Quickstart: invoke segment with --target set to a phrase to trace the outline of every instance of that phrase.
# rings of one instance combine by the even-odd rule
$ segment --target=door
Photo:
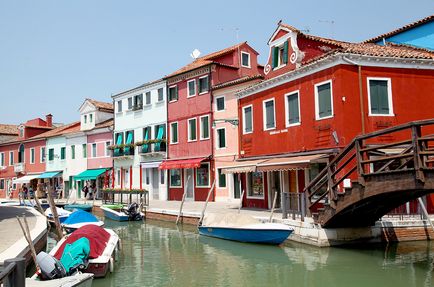
[[[159,173],[157,168],[153,168],[149,170],[152,174],[152,180],[151,184],[152,184],[153,195],[153,199],[158,200],[159,198]]]
[[[184,169],[184,176],[186,183],[185,181],[186,195],[186,199],[193,199],[194,201],[194,175],[192,167],[187,169]]]
[[[12,191],[11,188],[11,180],[7,179],[6,182],[6,197],[8,198],[12,197],[10,196]]]
[[[276,197],[277,195],[275,208],[280,208],[281,204],[280,203],[281,199],[281,195],[282,187],[281,189],[280,171],[272,171],[274,172],[270,172],[270,176],[269,201],[269,208],[271,209],[273,204],[274,198],[275,195]]]
[[[237,173],[238,174],[232,174],[233,178],[234,186],[234,197],[235,199],[239,199],[240,198],[241,190],[241,179],[240,181],[241,174]]]

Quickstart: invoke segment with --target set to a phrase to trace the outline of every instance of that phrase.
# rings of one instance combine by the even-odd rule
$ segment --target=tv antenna
[[[193,59],[197,59],[200,55],[201,53],[198,49],[194,49],[190,55]]]

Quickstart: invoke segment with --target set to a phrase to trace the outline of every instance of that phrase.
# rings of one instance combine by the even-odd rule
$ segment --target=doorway
[[[188,169],[184,169],[185,186],[186,190],[186,199],[189,199],[194,200],[194,173],[192,168],[186,168]]]
[[[153,193],[153,199],[158,200],[159,200],[159,173],[157,168],[152,168],[151,170],[150,168],[152,175],[152,183],[151,181]]]
[[[233,195],[235,199],[239,199],[241,194],[241,182],[240,177],[241,179],[241,174],[239,173],[235,173],[237,174],[232,174],[233,178],[234,186],[234,193]]]
[[[11,186],[11,181],[12,180],[8,179],[6,181],[6,198],[11,198],[12,189]]]
[[[275,193],[277,197],[275,208],[280,208],[281,206],[281,194],[282,190],[281,185],[281,172],[279,171],[273,171],[269,173],[270,177],[269,176],[270,182],[269,187],[269,196],[268,194],[269,202],[269,208],[271,209],[273,204]]]

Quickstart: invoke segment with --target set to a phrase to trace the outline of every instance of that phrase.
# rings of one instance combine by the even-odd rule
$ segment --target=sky
[[[190,54],[194,49],[200,50],[203,55],[246,41],[260,53],[259,62],[263,65],[268,55],[267,41],[276,28],[280,19],[306,33],[351,42],[359,42],[428,16],[434,13],[434,4],[432,0],[368,0],[361,1],[341,0],[321,0],[288,1],[262,0],[238,1],[234,0],[206,1],[163,1],[65,0],[39,1],[0,0],[0,123],[19,124],[36,117],[44,118],[47,113],[53,114],[53,122],[68,123],[79,119],[78,109],[86,97],[110,103],[112,95],[150,81],[159,79],[192,61]]]

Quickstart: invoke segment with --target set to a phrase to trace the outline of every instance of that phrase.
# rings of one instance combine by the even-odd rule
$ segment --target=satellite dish
[[[198,49],[194,49],[190,55],[193,59],[197,59],[200,55],[201,53]]]

